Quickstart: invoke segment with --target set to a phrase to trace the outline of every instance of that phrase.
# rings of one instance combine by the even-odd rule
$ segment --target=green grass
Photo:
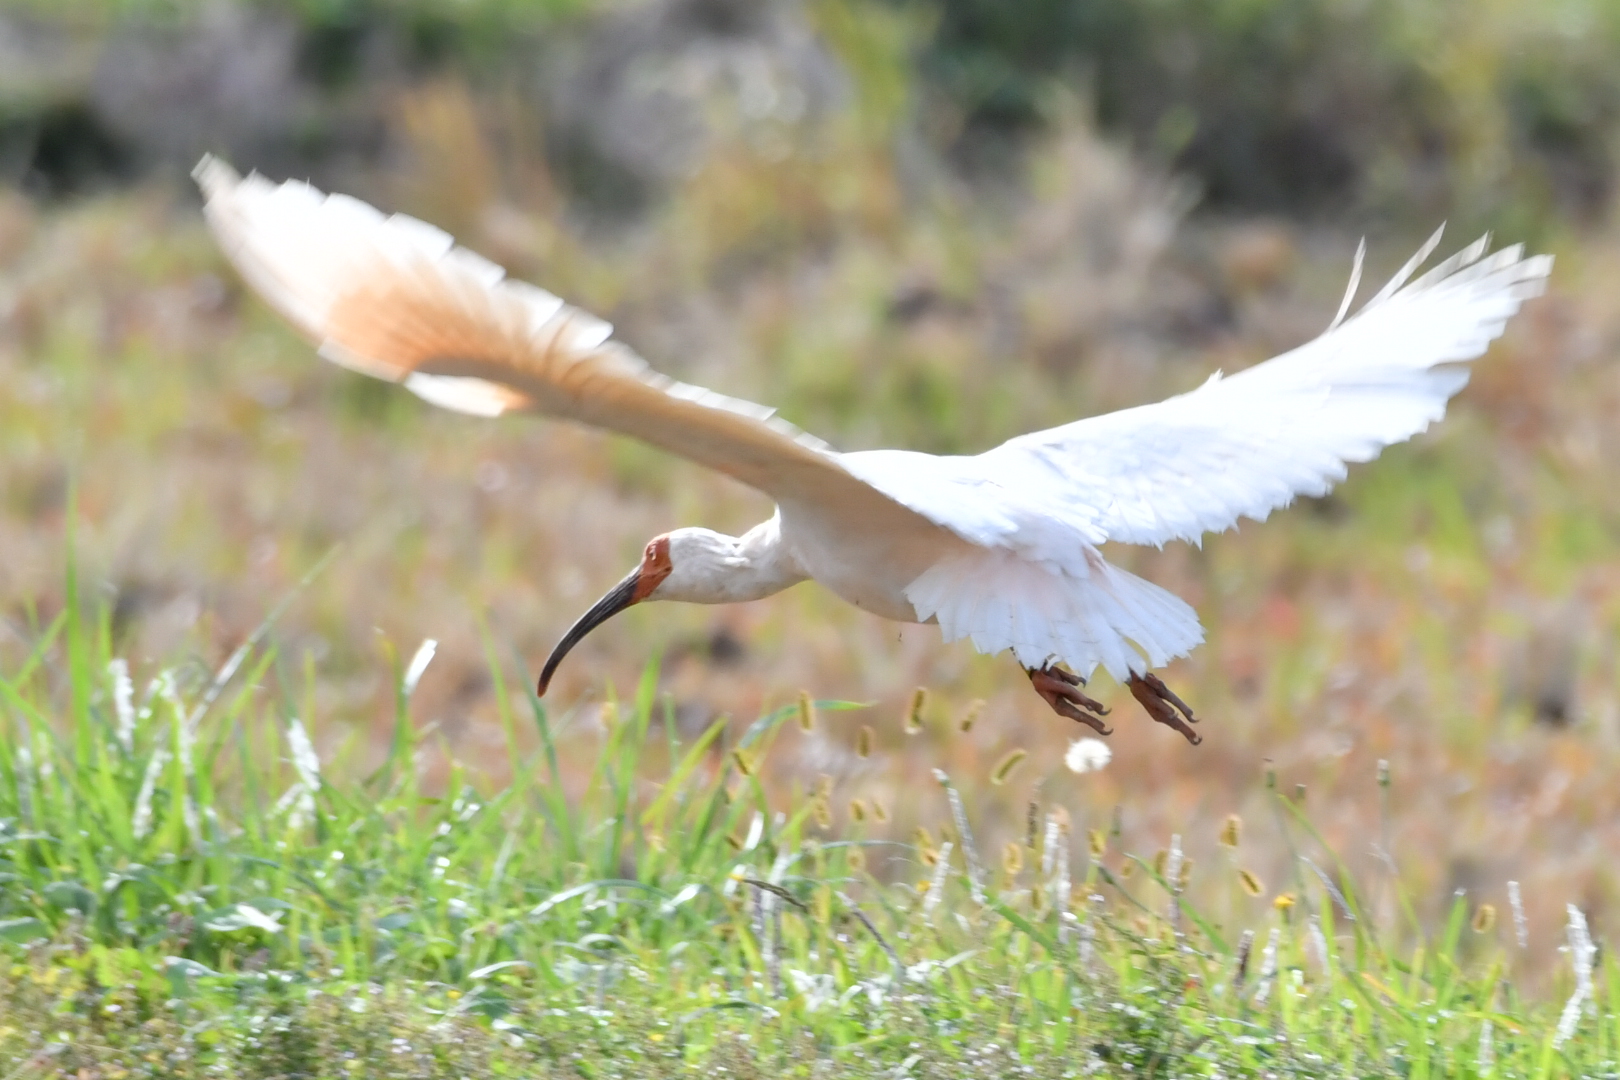
[[[1031,805],[1027,842],[962,862],[974,845],[950,782],[916,796],[937,805],[935,835],[907,846],[826,832],[822,793],[766,791],[758,769],[785,725],[812,724],[842,702],[789,705],[736,730],[723,720],[683,742],[649,671],[629,700],[603,713],[589,774],[560,774],[555,744],[580,717],[553,717],[531,695],[524,715],[502,715],[514,756],[524,724],[538,732],[539,751],[513,761],[514,783],[497,790],[457,767],[441,790],[424,790],[409,696],[419,663],[397,669],[395,735],[381,763],[316,757],[302,687],[314,679],[256,635],[217,675],[156,670],[145,689],[121,681],[105,625],[70,609],[33,631],[33,653],[0,679],[0,1003],[0,1076],[652,1076],[703,1070],[743,1076],[1478,1075],[1486,1029],[1497,1076],[1614,1075],[1620,1044],[1615,963],[1606,953],[1572,1038],[1554,1036],[1568,984],[1521,1000],[1509,951],[1492,944],[1490,916],[1458,901],[1441,933],[1428,937],[1399,891],[1399,925],[1377,927],[1365,891],[1335,867],[1293,799],[1275,793],[1276,827],[1313,858],[1259,926],[1216,927],[1183,901],[1174,854],[1105,870],[1106,835],[1072,836],[1062,811]],[[521,683],[491,651],[498,701]]]

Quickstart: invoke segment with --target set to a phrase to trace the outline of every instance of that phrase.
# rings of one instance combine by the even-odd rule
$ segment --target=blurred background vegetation
[[[1377,867],[1386,848],[1436,913],[1462,888],[1505,909],[1504,882],[1520,879],[1545,944],[1574,900],[1603,924],[1616,903],[1620,748],[1620,544],[1615,192],[1620,110],[1620,4],[1595,0],[492,0],[8,1],[0,11],[0,652],[21,657],[62,598],[66,508],[76,502],[87,600],[109,606],[115,643],[143,678],[182,655],[198,683],[334,544],[336,559],[279,623],[281,684],[314,673],[309,705],[318,742],[384,746],[394,698],[384,661],[433,636],[443,646],[416,699],[441,778],[454,760],[505,768],[486,651],[531,664],[655,533],[690,522],[740,530],[769,512],[759,496],[624,441],[525,420],[476,423],[318,362],[233,277],[203,230],[186,173],[204,151],[277,177],[297,176],[432,220],[512,270],[608,317],[657,368],[764,402],[840,446],[972,451],[1029,428],[1157,398],[1305,341],[1329,322],[1362,234],[1373,278],[1394,268],[1443,218],[1456,247],[1487,227],[1560,254],[1553,295],[1526,310],[1436,431],[1362,469],[1336,494],[1194,548],[1110,553],[1194,601],[1211,641],[1169,679],[1210,720],[1198,751],[1123,708],[1110,769],[1079,780],[1056,764],[1071,730],[1045,711],[1013,664],[867,618],[810,587],[737,609],[633,611],[579,649],[555,684],[583,758],[600,734],[599,704],[663,650],[663,688],[692,732],[721,714],[748,718],[799,693],[872,701],[772,759],[783,789],[831,775],[842,798],[882,799],[900,836],[941,812],[903,797],[943,764],[1010,837],[1037,794],[1151,852],[1173,832],[1210,868],[1223,816],[1260,807],[1267,760],[1351,862]],[[923,731],[907,735],[899,718],[915,684],[933,688]],[[1293,875],[1281,839],[1253,868],[1275,884]],[[990,767],[1016,746],[1032,752],[1012,781],[989,785]],[[1396,795],[1380,810],[1377,760],[1393,762]],[[878,732],[871,758],[852,752],[861,724]]]

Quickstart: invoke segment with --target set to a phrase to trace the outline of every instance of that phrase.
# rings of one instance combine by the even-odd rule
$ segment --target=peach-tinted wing
[[[610,336],[610,325],[533,286],[507,279],[499,267],[454,243],[449,235],[416,219],[383,213],[352,197],[324,194],[304,182],[274,183],[254,174],[243,179],[221,160],[205,157],[194,174],[206,198],[205,213],[222,246],[247,281],[334,362],[402,385],[434,404],[481,416],[527,409],[628,434],[734,477],[772,496],[857,510],[864,506],[907,515],[900,507],[848,473],[825,444],[775,417],[772,410],[666,378]]]

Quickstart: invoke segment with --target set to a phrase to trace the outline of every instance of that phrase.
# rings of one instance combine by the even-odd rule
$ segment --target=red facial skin
[[[670,540],[666,534],[653,539],[646,545],[632,602],[642,602],[671,574]]]

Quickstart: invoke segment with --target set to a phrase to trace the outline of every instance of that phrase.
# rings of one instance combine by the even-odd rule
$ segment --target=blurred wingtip
[[[192,176],[206,198],[212,199],[222,194],[240,181],[240,175],[228,163],[212,154],[204,154],[192,171]]]

